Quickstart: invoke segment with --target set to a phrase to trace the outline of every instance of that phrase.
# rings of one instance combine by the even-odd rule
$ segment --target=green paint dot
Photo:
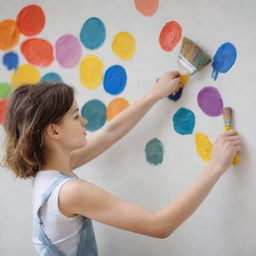
[[[149,163],[153,165],[157,165],[162,163],[163,161],[163,157],[164,149],[163,145],[160,140],[156,139],[158,138],[154,138],[148,142],[145,148],[145,150],[146,158]]]
[[[11,93],[11,88],[9,84],[7,83],[0,83],[0,99],[8,98]]]

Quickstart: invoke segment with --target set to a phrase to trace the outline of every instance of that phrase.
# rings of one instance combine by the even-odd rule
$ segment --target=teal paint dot
[[[173,119],[173,123],[175,131],[181,135],[192,134],[195,124],[195,117],[194,113],[190,110],[185,108],[181,108],[174,114]]]
[[[45,74],[41,79],[41,81],[47,82],[56,81],[63,81],[61,77],[57,73],[53,72],[52,72]]]
[[[104,43],[106,36],[106,32],[105,27],[102,21],[99,19],[95,17],[89,18],[91,19],[86,20],[80,32],[80,39],[83,45],[87,48],[93,50],[98,48]]]
[[[11,88],[9,84],[7,83],[0,83],[0,99],[4,99],[9,97],[11,93]]]
[[[153,138],[147,143],[145,148],[146,160],[152,165],[157,165],[162,163],[163,161],[164,147],[160,140],[156,138]]]
[[[95,131],[101,128],[105,123],[107,118],[106,115],[106,107],[104,104],[104,103],[97,99],[93,99],[84,104],[81,111],[82,116],[88,121],[87,125],[84,127],[89,131]]]

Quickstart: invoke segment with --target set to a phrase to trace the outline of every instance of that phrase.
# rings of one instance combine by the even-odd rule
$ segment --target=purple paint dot
[[[199,106],[206,115],[211,116],[218,116],[222,114],[223,105],[223,101],[219,92],[215,87],[208,86],[203,88],[202,88],[199,93],[197,98],[198,104]]]
[[[56,58],[60,65],[65,68],[71,68],[75,67],[78,63],[81,57],[82,51],[80,43],[78,39],[74,36],[70,34],[66,34],[68,35],[64,35],[58,39],[55,45],[56,51]]]

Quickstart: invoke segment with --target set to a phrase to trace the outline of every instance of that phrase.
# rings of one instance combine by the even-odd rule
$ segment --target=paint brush
[[[184,86],[186,84],[190,76],[194,74],[201,69],[211,62],[211,57],[205,52],[195,43],[186,37],[183,37],[182,45],[181,48],[180,53],[178,56],[177,61],[179,65],[179,70],[181,77],[181,82]]]
[[[226,131],[232,129],[232,108],[230,107],[224,107],[222,111],[223,115],[224,123],[225,125],[224,130]],[[232,162],[234,166],[239,164],[239,158],[238,151],[234,158]]]

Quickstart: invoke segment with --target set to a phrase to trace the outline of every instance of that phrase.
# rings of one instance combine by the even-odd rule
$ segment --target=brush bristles
[[[180,50],[181,55],[197,69],[197,71],[201,70],[204,67],[209,63],[211,62],[211,57],[207,54],[197,45],[189,39],[186,37],[184,37],[182,42],[181,51]]]
[[[227,124],[231,125],[232,117],[232,108],[228,107],[224,107],[222,111],[225,124]]]

